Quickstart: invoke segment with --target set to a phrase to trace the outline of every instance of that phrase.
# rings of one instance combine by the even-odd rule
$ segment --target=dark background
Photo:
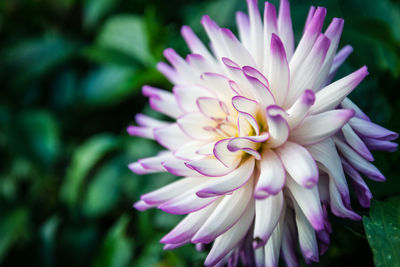
[[[128,136],[125,130],[138,112],[159,116],[151,111],[140,91],[142,84],[148,84],[170,89],[171,85],[155,69],[156,62],[162,60],[162,50],[171,46],[183,55],[188,52],[179,33],[181,25],[188,24],[205,40],[199,21],[203,14],[208,14],[222,25],[236,30],[234,23],[234,11],[246,9],[245,0],[188,1],[181,0],[0,0],[0,266],[202,266],[206,253],[196,252],[193,246],[188,245],[174,251],[165,252],[157,241],[178,222],[181,217],[154,210],[139,212],[131,208],[139,196],[174,179],[170,174],[138,176],[127,170],[127,164],[141,157],[154,155],[160,147],[151,141]],[[345,27],[341,45],[350,44],[356,49],[338,74],[339,78],[367,64],[371,74],[350,96],[374,121],[400,133],[400,1],[382,0],[342,0],[304,1],[292,0],[292,13],[294,29],[298,41],[310,5],[321,5],[328,8],[327,26],[332,16],[345,18]],[[315,266],[373,266],[373,260],[361,222],[354,222],[332,217],[333,228],[332,243],[328,251]],[[375,199],[382,200],[400,193],[398,154],[376,152],[376,165],[387,178],[385,183],[369,182]],[[368,210],[362,209],[353,198],[353,206],[360,214],[368,216]]]

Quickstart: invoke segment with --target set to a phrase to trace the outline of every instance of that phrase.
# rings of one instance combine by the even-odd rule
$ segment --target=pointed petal
[[[289,60],[292,56],[294,51],[294,37],[291,18],[290,9],[290,5],[288,0],[281,0],[280,3],[278,19],[278,29],[279,35],[284,45],[287,57]]]
[[[365,66],[358,70],[335,82],[325,87],[316,93],[316,98],[315,103],[310,110],[310,114],[317,114],[329,110],[336,108],[345,98],[348,94],[349,95],[368,74],[367,67]]]
[[[315,95],[313,91],[311,90],[305,90],[303,93],[286,112],[290,115],[286,118],[290,129],[294,129],[295,127],[299,125],[308,114],[310,109],[314,103],[315,101]]]
[[[354,111],[342,109],[343,110],[333,110],[322,113],[317,115],[313,115],[307,116],[297,128],[291,131],[290,139],[297,143],[304,145],[308,145],[317,143],[333,135],[343,127],[354,115]]]
[[[341,153],[344,158],[357,170],[364,174],[371,179],[377,181],[383,181],[386,179],[385,178],[381,172],[372,164],[363,158],[344,142],[338,138],[334,137],[334,140],[337,147]]]
[[[290,76],[289,67],[283,44],[277,35],[273,34],[272,33],[271,42],[269,66],[269,73],[270,89],[275,98],[277,104],[283,104],[286,97],[289,85]]]

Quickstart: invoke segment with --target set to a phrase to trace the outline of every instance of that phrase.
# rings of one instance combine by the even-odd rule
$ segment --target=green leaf
[[[101,18],[115,7],[118,2],[118,0],[86,0],[84,3],[84,21],[83,23],[85,28],[90,28],[94,27]]]
[[[84,103],[90,106],[107,106],[115,104],[121,101],[131,94],[137,88],[134,86],[135,78],[135,70],[129,67],[111,66],[105,66],[89,73],[85,80],[83,82],[81,90],[82,96]]]
[[[18,132],[21,139],[15,141],[16,145],[21,147],[19,148],[34,160],[46,166],[48,166],[54,163],[59,153],[60,145],[60,139],[59,126],[57,120],[48,112],[40,110],[33,110],[22,113],[18,120]]]
[[[368,241],[373,252],[375,265],[378,267],[383,266],[392,267],[396,267],[400,266],[400,196],[397,196],[382,202],[378,201],[373,201],[370,213],[370,218],[364,217],[363,221]]]
[[[5,68],[7,69],[7,73],[13,75],[16,79],[16,83],[18,84],[26,82],[31,79],[39,77],[48,72],[53,68],[66,60],[72,56],[77,48],[76,44],[65,38],[58,35],[50,35],[33,39],[25,40],[12,46],[6,53],[5,62]]]
[[[26,209],[16,209],[8,213],[4,214],[5,216],[1,218],[0,223],[0,263],[8,251],[16,242],[20,241],[23,236],[26,235],[27,230],[28,218],[28,213]]]
[[[118,15],[111,18],[106,22],[101,31],[96,42],[98,46],[115,50],[123,53],[131,57],[146,66],[154,66],[155,61],[150,52],[149,43],[145,22],[141,17],[130,15]]]
[[[107,134],[101,134],[92,137],[75,150],[71,163],[67,169],[66,177],[61,189],[61,199],[70,206],[70,208],[74,207],[78,201],[82,185],[89,172],[100,159],[107,153],[116,147],[118,143],[116,138],[114,136]]]
[[[118,162],[118,157],[117,160],[112,160],[106,165],[100,168],[89,185],[83,204],[85,214],[91,217],[102,215],[109,211],[117,202],[120,196],[120,192],[121,176],[125,169],[128,170],[126,166],[120,162]]]
[[[132,256],[132,252],[133,248],[131,240],[126,236],[126,232],[129,221],[129,216],[123,215],[108,232],[98,256],[95,261],[94,266],[97,267],[107,266],[118,267],[122,267],[127,266]]]

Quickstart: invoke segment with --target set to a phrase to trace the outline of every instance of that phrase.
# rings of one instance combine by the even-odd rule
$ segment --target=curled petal
[[[243,162],[237,169],[226,175],[215,179],[209,182],[201,189],[195,193],[200,197],[209,197],[222,195],[227,194],[240,188],[249,180],[253,173],[255,162],[254,158],[250,158]]]
[[[287,122],[281,114],[284,112],[279,106],[272,105],[267,108],[266,112],[269,129],[269,131],[270,137],[268,141],[268,145],[271,149],[272,148],[278,147],[285,143],[289,135],[289,126]]]
[[[214,156],[208,156],[201,159],[192,161],[185,164],[189,167],[193,169],[199,173],[206,176],[215,177],[222,176],[227,174],[233,171],[239,164],[241,160],[241,157],[236,157],[231,161],[231,165],[227,166],[226,166]]]

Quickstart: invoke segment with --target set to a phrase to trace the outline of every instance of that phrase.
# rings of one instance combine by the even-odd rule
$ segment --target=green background
[[[171,46],[184,56],[188,51],[179,33],[181,25],[189,25],[205,40],[199,21],[203,14],[208,14],[221,25],[234,29],[234,11],[246,9],[245,0],[194,1],[188,0],[0,0],[0,266],[201,266],[206,254],[189,245],[173,251],[164,251],[158,241],[182,218],[156,210],[141,212],[132,209],[132,204],[142,194],[170,182],[174,177],[168,174],[138,176],[128,170],[126,165],[139,158],[154,155],[160,148],[155,142],[128,136],[125,129],[133,123],[134,114],[141,112],[160,117],[151,111],[140,91],[143,83],[170,89],[170,83],[155,70],[155,62],[162,61],[162,50]],[[382,0],[338,0],[302,1],[296,0],[291,2],[295,34],[298,41],[310,5],[322,5],[328,8],[327,25],[332,17],[342,17],[346,21],[341,45],[351,44],[355,50],[338,74],[339,78],[367,64],[370,74],[350,96],[375,122],[400,133],[400,1]],[[400,266],[398,257],[392,257],[393,250],[399,252],[400,204],[399,197],[386,202],[375,202],[371,218],[363,218],[369,235],[367,239],[362,222],[354,222],[333,217],[332,245],[316,266],[373,266],[373,256],[368,240],[374,249],[376,266]],[[382,200],[400,194],[399,154],[375,152],[376,165],[388,179],[385,183],[368,182],[376,200]],[[353,206],[360,215],[369,216],[369,211],[360,207],[353,197]],[[393,244],[377,244],[388,237]],[[380,223],[386,223],[394,229],[388,228]]]

